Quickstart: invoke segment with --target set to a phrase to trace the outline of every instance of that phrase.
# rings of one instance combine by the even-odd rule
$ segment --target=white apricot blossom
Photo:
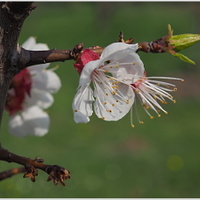
[[[166,113],[168,113],[158,104],[157,99],[162,103],[166,103],[166,98],[174,101],[173,97],[168,93],[175,90],[175,85],[154,79],[165,79],[182,80],[178,78],[162,77],[146,77],[146,74],[143,63],[136,52],[138,49],[138,44],[129,44],[118,42],[120,43],[114,43],[106,47],[98,59],[86,63],[81,72],[78,89],[73,101],[74,119],[76,123],[88,123],[93,112],[93,107],[97,116],[102,119],[108,121],[115,121],[120,119],[126,115],[130,111],[135,100],[136,94],[141,100],[141,102],[145,110],[152,119],[152,115],[147,110],[151,108],[160,116],[158,109]]]
[[[29,67],[23,70],[14,77],[12,81],[11,86],[9,90],[5,108],[9,112],[10,116],[9,125],[9,131],[13,134],[19,136],[33,135],[38,136],[43,136],[48,132],[50,121],[48,114],[43,110],[49,108],[53,104],[54,100],[52,94],[58,91],[61,86],[61,82],[59,78],[54,71],[54,69],[46,69],[50,65],[46,63],[46,64],[37,65]],[[28,50],[48,50],[48,45],[40,43],[36,43],[35,38],[31,37],[21,46]]]

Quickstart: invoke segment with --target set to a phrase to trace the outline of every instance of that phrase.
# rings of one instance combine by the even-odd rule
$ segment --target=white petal
[[[22,45],[22,47],[28,50],[47,50],[49,49],[47,45],[43,43],[36,43],[36,41],[34,37],[31,37],[27,39]]]
[[[31,75],[34,75],[38,73],[42,73],[40,72],[42,71],[49,67],[50,64],[48,63],[43,64],[35,65],[28,67],[28,69]]]
[[[100,66],[101,62],[101,60],[94,60],[96,61],[91,61],[85,65],[81,73],[81,75],[79,81],[79,86],[84,85],[86,85],[91,82],[91,75],[94,70]]]
[[[18,114],[14,116],[10,119],[9,125],[9,129],[12,134],[20,136],[25,136],[29,134],[37,136],[43,136],[48,132],[49,124],[49,117],[46,112],[45,112],[38,107],[36,106],[31,106],[33,107],[26,108],[21,114],[21,115]]]
[[[94,109],[97,116],[107,121],[116,121],[120,119],[126,115],[130,110],[134,102],[135,95],[133,89],[128,85],[120,83],[112,84],[116,82],[109,79],[110,80],[105,80],[100,84],[96,83],[95,86],[95,94],[96,100],[94,104]],[[115,85],[116,87],[118,89],[115,89]]]
[[[29,50],[33,49],[31,48],[35,46],[36,42],[35,38],[33,37],[29,37],[22,45],[22,47],[28,50]]]
[[[26,98],[25,102],[25,106],[30,107],[28,106],[36,105],[43,109],[47,109],[48,108],[53,104],[54,100],[53,96],[48,92],[42,91],[37,89],[33,87],[31,89],[30,96],[27,95]]]
[[[117,53],[118,52],[122,52],[120,51],[124,52],[122,51],[127,50],[133,53],[134,52],[136,52],[138,48],[138,44],[128,44],[121,42],[116,42],[118,43],[113,43],[106,47],[103,51],[101,55],[101,59],[103,59],[112,55],[113,54]],[[113,58],[111,59],[116,59],[117,57]]]
[[[88,118],[87,115],[84,114],[79,111],[78,112],[74,112],[74,121],[77,123],[88,123],[90,120],[89,116]]]
[[[60,89],[61,85],[61,83],[60,79],[56,73],[50,70],[43,70],[42,72],[35,74],[37,75],[32,76],[32,87],[36,87],[38,89],[47,91],[51,93],[55,93],[56,92]]]
[[[29,50],[49,50],[49,48],[47,44],[43,43],[36,43],[34,47],[31,49]]]
[[[17,136],[23,137],[27,135],[28,135],[27,130],[25,130],[24,122],[22,116],[18,114],[17,114],[13,116],[12,116],[9,121],[9,132],[14,135]]]
[[[85,123],[89,122],[90,119],[89,118],[92,114],[93,113],[92,108],[92,104],[94,100],[93,96],[93,92],[89,85],[87,86],[83,86],[79,88],[74,98],[72,106],[73,107],[74,115],[74,121],[77,123]]]

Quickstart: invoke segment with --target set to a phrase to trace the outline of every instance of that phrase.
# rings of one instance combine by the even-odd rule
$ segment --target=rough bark
[[[24,3],[17,2],[13,3],[14,2],[9,2],[5,3],[1,2],[0,5],[0,123],[2,118],[5,103],[7,94],[12,77],[20,71],[21,63],[19,63],[18,40],[19,36],[23,23],[26,18],[35,7],[32,2]]]

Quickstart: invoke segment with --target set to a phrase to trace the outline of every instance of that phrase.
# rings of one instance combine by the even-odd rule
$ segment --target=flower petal
[[[101,60],[94,60],[96,61],[91,61],[85,65],[81,73],[81,75],[79,81],[79,86],[86,85],[91,82],[91,75],[93,71],[97,68],[98,68],[101,63]]]
[[[111,56],[114,60],[118,59],[118,54],[120,55],[122,51],[123,53],[122,55],[124,55],[128,52],[124,53],[125,51],[124,50],[128,51],[133,53],[137,51],[138,47],[138,44],[128,44],[121,42],[116,42],[118,43],[113,43],[106,47],[103,51],[101,55],[101,59],[104,59]]]
[[[33,106],[28,108],[27,108],[20,114],[15,115],[12,117],[11,118],[9,124],[9,129],[11,133],[18,136],[22,136],[22,137],[27,135],[30,134],[37,136],[43,136],[48,132],[49,124],[49,117],[46,112],[45,112],[42,110],[37,106]]]
[[[48,108],[53,104],[54,100],[53,96],[48,92],[36,89],[37,88],[32,88],[30,94],[30,96],[27,95],[26,98],[25,106],[28,107],[33,106],[31,105],[36,105],[43,109],[47,109]]]
[[[29,37],[22,45],[22,47],[28,50],[47,50],[49,49],[47,45],[43,43],[36,43],[36,41],[34,37]]]
[[[25,137],[27,134],[27,130],[25,130],[25,128],[22,116],[18,114],[15,115],[11,117],[10,116],[9,127],[9,132],[14,135],[16,136]]]
[[[101,79],[102,80],[102,84],[95,84],[95,89],[94,93],[96,98],[96,100],[94,104],[94,109],[97,116],[107,121],[116,121],[120,119],[126,115],[130,110],[134,102],[135,95],[133,89],[128,85],[119,82],[113,79],[103,78],[103,75]]]
[[[32,87],[34,87],[41,90],[47,91],[51,93],[55,93],[56,92],[60,89],[61,85],[61,83],[60,79],[56,73],[50,70],[43,70],[42,72],[35,74],[37,75],[32,76]]]
[[[28,69],[31,75],[35,75],[42,72],[44,70],[49,67],[50,64],[48,63],[43,64],[35,65],[28,67]]]
[[[89,122],[90,119],[89,118],[92,114],[93,113],[92,108],[92,104],[94,100],[93,96],[93,92],[89,85],[88,83],[88,85],[80,87],[79,88],[74,98],[72,106],[73,107],[74,115],[74,119],[76,123],[85,123]]]

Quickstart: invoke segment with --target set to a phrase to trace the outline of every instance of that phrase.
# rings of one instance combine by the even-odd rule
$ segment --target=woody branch
[[[28,177],[32,180],[31,181],[35,182],[35,176],[39,175],[37,169],[39,169],[49,174],[47,181],[53,180],[53,181],[55,185],[59,183],[59,182],[63,185],[65,185],[64,181],[70,178],[70,172],[64,168],[56,165],[52,165],[44,164],[44,160],[40,158],[37,158],[33,160],[29,158],[23,157],[15,154],[1,147],[0,148],[0,160],[6,161],[9,162],[14,162],[24,166],[26,168],[24,169],[18,170],[15,174],[23,172],[25,172],[24,177]],[[7,177],[5,173],[1,173],[0,180]],[[7,176],[11,175],[9,174],[11,173],[7,173]]]

